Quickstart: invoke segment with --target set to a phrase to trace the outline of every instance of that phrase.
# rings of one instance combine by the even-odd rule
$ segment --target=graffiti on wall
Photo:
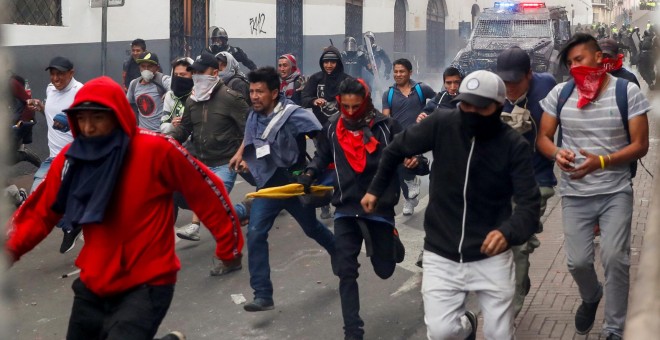
[[[256,16],[249,19],[251,34],[254,35],[265,34],[267,33],[263,30],[266,18],[266,16],[264,13],[260,13],[256,15]]]

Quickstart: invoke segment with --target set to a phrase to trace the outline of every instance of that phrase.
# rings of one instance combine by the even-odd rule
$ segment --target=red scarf
[[[570,73],[573,77],[578,91],[578,98],[577,107],[580,109],[585,106],[596,98],[603,83],[607,77],[607,71],[602,67],[596,67],[582,66],[583,65],[570,68]]]
[[[365,144],[364,139],[364,133],[363,129],[352,131],[347,129],[344,125],[344,119],[340,118],[337,122],[336,135],[339,143],[344,153],[347,160],[354,171],[359,174],[363,172],[366,166],[367,151],[370,154],[376,151],[377,146],[379,143],[375,137],[371,136],[368,143]],[[373,119],[366,128],[370,128],[373,124]]]
[[[603,58],[602,63],[602,67],[608,72],[612,72],[621,69],[623,64],[624,55],[622,54],[618,54],[616,59],[614,58]]]

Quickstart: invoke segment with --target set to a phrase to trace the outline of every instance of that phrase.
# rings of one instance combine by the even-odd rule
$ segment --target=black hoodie
[[[339,94],[338,89],[341,82],[350,76],[344,73],[344,67],[341,59],[337,60],[337,65],[331,74],[327,74],[323,67],[323,58],[327,53],[332,52],[336,53],[339,58],[341,52],[333,46],[329,46],[323,52],[319,60],[319,64],[321,71],[312,75],[307,82],[302,92],[302,106],[308,108],[312,108],[315,115],[323,126],[329,118],[318,107],[313,105],[314,101],[319,98],[323,98],[329,102],[335,102],[335,97]]]
[[[356,173],[351,167],[336,136],[337,123],[340,118],[336,116],[330,119],[330,123],[325,125],[322,132],[317,136],[318,140],[317,152],[305,171],[312,170],[317,178],[330,163],[335,163],[334,178],[334,192],[332,202],[338,212],[348,215],[366,215],[361,205],[360,201],[367,191],[372,179],[378,169],[378,165],[385,148],[392,142],[395,134],[401,132],[401,126],[393,119],[377,111],[371,130],[374,137],[378,140],[379,144],[375,152],[366,156],[366,167],[362,173]],[[391,176],[386,182],[380,196],[380,200],[374,215],[389,217],[394,217],[394,206],[398,203],[400,195],[400,184],[397,176]]]

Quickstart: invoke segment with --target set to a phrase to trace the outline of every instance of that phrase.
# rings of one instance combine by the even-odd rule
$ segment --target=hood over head
[[[123,131],[130,137],[134,136],[137,130],[137,121],[134,113],[121,86],[112,79],[106,76],[102,76],[91,80],[83,85],[83,86],[77,93],[71,106],[71,108],[78,106],[84,103],[95,103],[110,108],[114,113]],[[67,115],[73,136],[77,137],[79,133],[77,122],[73,115],[76,111],[70,111]]]
[[[344,72],[344,68],[343,64],[341,60],[341,53],[336,47],[332,46],[327,46],[324,50],[319,60],[319,65],[321,69],[322,72],[325,72],[323,67],[323,63],[324,59],[328,59],[329,56],[331,60],[335,58],[332,54],[336,55],[337,65],[335,69],[332,73],[333,74],[342,73]]]
[[[235,74],[242,77],[246,77],[245,76],[240,69],[240,66],[237,60],[233,57],[231,53],[227,52],[220,52],[216,55],[216,59],[223,62],[227,65],[225,69],[219,72],[221,78],[226,84]]]

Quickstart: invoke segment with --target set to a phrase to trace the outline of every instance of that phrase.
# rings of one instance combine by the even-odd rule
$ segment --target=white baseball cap
[[[459,94],[451,102],[465,102],[471,105],[482,108],[489,106],[493,101],[503,106],[505,99],[505,85],[503,81],[499,76],[492,72],[483,70],[478,70],[467,75],[462,81],[459,90]]]

